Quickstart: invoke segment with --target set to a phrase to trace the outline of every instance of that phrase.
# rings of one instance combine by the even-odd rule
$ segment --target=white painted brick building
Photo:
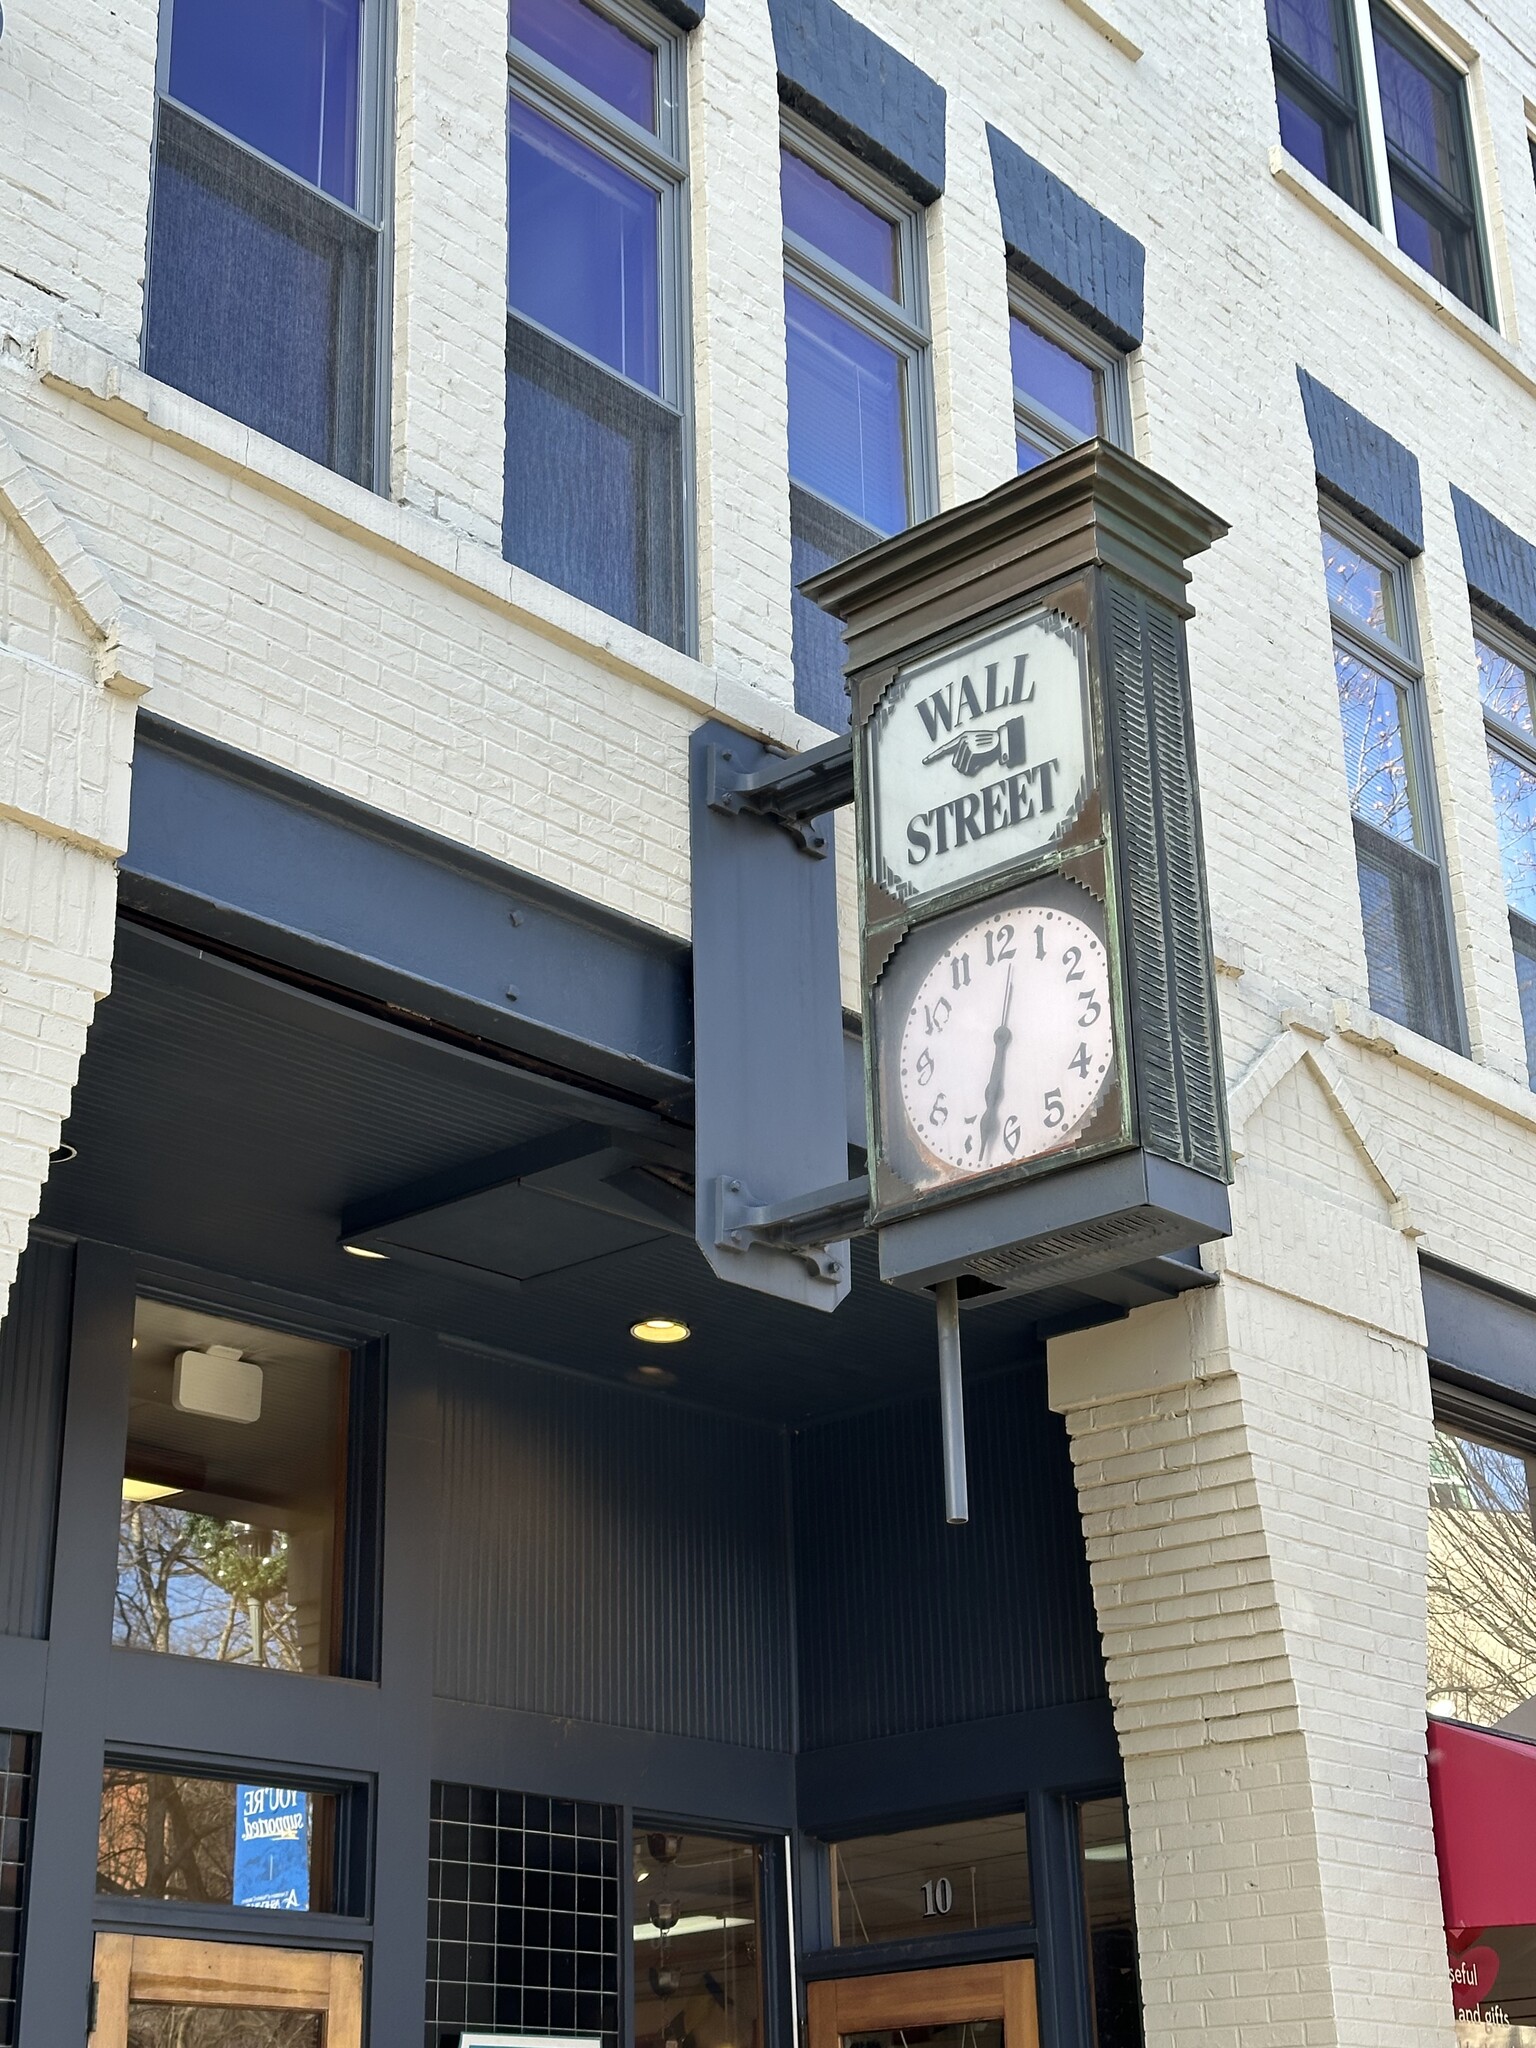
[[[1536,1295],[1536,1118],[1488,760],[1474,625],[1501,593],[1470,588],[1452,487],[1536,543],[1536,17],[1510,0],[1391,1],[1464,83],[1490,318],[1480,316],[1282,146],[1263,1],[1021,0],[1013,6],[848,0],[851,16],[943,90],[943,191],[914,209],[926,273],[932,510],[964,502],[1014,474],[1009,264],[987,136],[989,125],[1145,250],[1144,331],[1124,360],[1134,453],[1230,521],[1231,534],[1194,565],[1190,654],[1234,1149],[1233,1236],[1204,1253],[1218,1285],[1051,1342],[1050,1401],[1067,1425],[1128,1802],[1148,2048],[1431,2048],[1455,2040],[1425,1765],[1426,1541],[1433,1431],[1421,1258],[1513,1295]],[[795,707],[778,62],[767,0],[715,0],[679,42],[685,109],[686,510],[695,629],[674,647],[504,558],[508,235],[505,7],[399,0],[385,40],[382,467],[371,490],[157,379],[143,365],[161,23],[156,0],[11,0],[0,45],[0,1283],[7,1287],[39,1207],[97,1005],[112,988],[117,861],[127,847],[136,713],[166,721],[682,941],[689,935],[688,736],[707,717],[792,750],[829,736]],[[1422,661],[1424,725],[1463,1025],[1445,1046],[1372,1008],[1319,526],[1319,470],[1297,369],[1416,458],[1423,546],[1399,549]],[[1365,61],[1364,148],[1378,186],[1387,165],[1376,71]],[[855,1003],[851,878],[846,870],[845,1001]]]

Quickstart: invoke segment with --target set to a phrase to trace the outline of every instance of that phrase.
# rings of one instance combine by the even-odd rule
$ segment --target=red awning
[[[1433,1719],[1429,1724],[1429,1784],[1446,1927],[1452,1931],[1536,1924],[1536,1743]]]

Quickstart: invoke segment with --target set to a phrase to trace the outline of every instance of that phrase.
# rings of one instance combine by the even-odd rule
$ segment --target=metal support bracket
[[[846,1287],[850,1236],[866,1228],[869,1196],[868,1178],[862,1176],[783,1203],[758,1205],[740,1180],[720,1177],[709,1184],[716,1244],[722,1250],[745,1251],[755,1244],[798,1253],[813,1278]]]
[[[753,815],[782,826],[809,857],[825,858],[830,842],[815,822],[821,815],[853,802],[854,783],[851,738],[844,737],[794,756],[771,757],[769,763],[749,770],[740,766],[738,749],[716,744],[708,747],[704,762],[704,799],[709,808],[730,815]]]

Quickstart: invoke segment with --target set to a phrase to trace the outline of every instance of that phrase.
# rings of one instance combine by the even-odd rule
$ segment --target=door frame
[[[319,2012],[325,2017],[325,2048],[362,2048],[363,1959],[360,1953],[286,1949],[251,1943],[227,1943],[168,1936],[101,1933],[95,1937],[92,2048],[126,2048],[130,2002],[137,1999],[161,2003]]]
[[[841,2048],[841,2036],[861,2031],[949,2024],[981,2019],[997,2019],[1003,2022],[1004,2048],[1040,2048],[1034,1960],[1018,1958],[887,1974],[815,1980],[807,1986],[807,2048]]]

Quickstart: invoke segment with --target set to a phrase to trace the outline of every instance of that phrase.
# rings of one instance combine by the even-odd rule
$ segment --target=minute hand
[[[1005,1063],[1012,1036],[1008,1021],[1011,1004],[1013,968],[1009,966],[1000,1023],[994,1034],[994,1057],[984,1097],[984,1108],[978,1135],[979,1142],[978,1159],[984,1162],[991,1144],[997,1133],[999,1121],[998,1111],[1003,1092]]]

